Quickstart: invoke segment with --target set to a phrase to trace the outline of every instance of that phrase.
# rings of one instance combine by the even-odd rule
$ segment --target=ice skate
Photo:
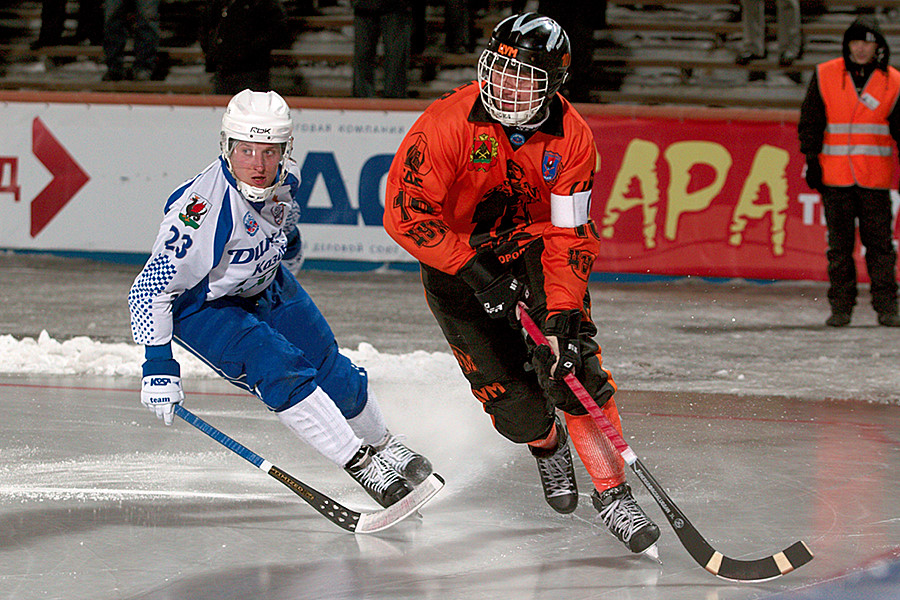
[[[371,497],[383,507],[387,507],[397,502],[412,491],[413,486],[389,464],[375,452],[371,446],[364,445],[348,463],[345,468],[349,475],[361,485]]]
[[[601,493],[595,489],[591,496],[592,504],[611,533],[624,544],[632,553],[647,553],[658,560],[658,553],[655,544],[660,534],[659,527],[650,520],[632,496],[631,489],[625,482]]]
[[[557,447],[552,451],[532,447],[528,447],[537,462],[545,499],[550,506],[558,513],[567,514],[572,512],[576,509],[578,501],[578,493],[572,457],[568,442],[568,435],[566,429],[557,416],[556,425],[558,436]]]
[[[384,439],[373,447],[378,457],[382,459],[390,465],[411,483],[415,486],[423,482],[433,471],[430,461],[422,455],[413,451],[401,442],[398,438],[388,431]]]

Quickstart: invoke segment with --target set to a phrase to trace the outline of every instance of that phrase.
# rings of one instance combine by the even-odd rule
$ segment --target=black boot
[[[557,447],[552,450],[539,449],[529,446],[530,451],[537,461],[541,482],[546,502],[557,512],[564,514],[572,513],[576,508],[578,501],[578,493],[572,457],[568,442],[568,433],[557,415],[555,423],[558,437]]]
[[[413,488],[411,484],[383,459],[376,454],[371,446],[363,445],[345,467],[348,474],[362,486],[370,496],[383,507],[388,507],[401,499],[411,492]]]
[[[610,532],[632,552],[637,553],[645,552],[653,546],[659,538],[660,532],[658,526],[650,520],[632,496],[631,489],[625,482],[601,493],[595,489],[591,497],[592,503]]]
[[[851,316],[849,313],[839,312],[832,312],[831,316],[826,320],[825,325],[832,327],[844,327],[850,324],[851,320]]]
[[[900,327],[900,316],[896,313],[879,313],[877,317],[878,323],[883,326],[890,327]]]
[[[373,446],[376,454],[390,465],[413,485],[417,485],[423,482],[432,472],[432,466],[429,460],[422,455],[413,451],[403,444],[399,439],[388,431],[383,440]]]

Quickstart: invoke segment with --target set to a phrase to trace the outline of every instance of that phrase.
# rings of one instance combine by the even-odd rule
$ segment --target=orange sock
[[[566,421],[570,437],[577,452],[590,476],[597,490],[601,492],[625,482],[624,460],[590,415],[576,416],[566,414]],[[601,408],[607,417],[621,434],[622,428],[617,408],[612,398]]]
[[[550,432],[545,438],[529,442],[528,445],[535,448],[550,450],[555,448],[558,442],[558,436],[555,421]]]

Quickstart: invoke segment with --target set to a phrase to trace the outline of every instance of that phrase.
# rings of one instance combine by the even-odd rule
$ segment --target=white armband
[[[551,222],[553,226],[564,228],[573,228],[586,224],[589,220],[591,196],[591,191],[589,190],[575,193],[569,196],[561,196],[551,193]]]

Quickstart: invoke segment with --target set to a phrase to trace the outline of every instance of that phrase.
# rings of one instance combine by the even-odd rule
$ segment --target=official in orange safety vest
[[[860,241],[865,248],[865,260],[870,282],[871,302],[880,325],[899,328],[896,267],[897,254],[892,236],[893,217],[890,190],[894,177],[895,147],[900,138],[900,72],[889,65],[889,48],[876,20],[868,15],[856,19],[845,32],[843,39],[843,57],[820,63],[812,77],[801,108],[798,130],[801,151],[806,157],[806,183],[821,194],[828,232],[827,267],[830,284],[828,291],[831,314],[825,325],[836,327],[849,326],[857,295],[857,275],[853,254],[858,223]]]

